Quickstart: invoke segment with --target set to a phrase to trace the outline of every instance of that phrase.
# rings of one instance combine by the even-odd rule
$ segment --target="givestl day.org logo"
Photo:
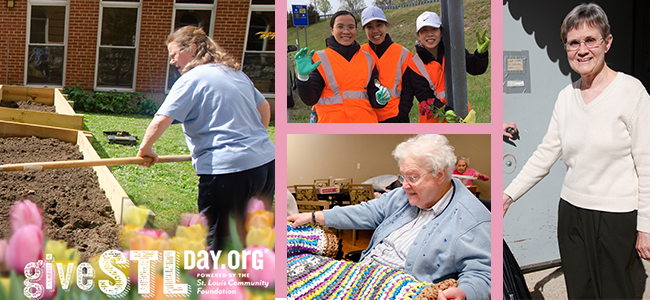
[[[121,250],[107,250],[99,257],[99,266],[101,270],[96,270],[87,262],[80,263],[76,269],[76,278],[71,278],[74,270],[74,263],[57,263],[51,254],[47,254],[45,261],[30,262],[25,266],[24,295],[32,299],[40,299],[44,294],[45,290],[54,290],[58,274],[62,290],[69,291],[72,280],[76,280],[77,287],[83,291],[91,291],[95,286],[94,278],[98,272],[104,272],[111,280],[98,280],[97,285],[100,290],[112,298],[117,298],[125,296],[131,288],[129,274],[125,274],[119,267],[128,266],[131,260],[137,262],[137,294],[153,296],[155,289],[154,271],[157,265],[162,261],[164,294],[168,296],[188,296],[193,292],[189,284],[181,282],[179,278],[180,270],[180,256],[183,255],[183,270],[196,270],[197,284],[196,294],[222,294],[235,293],[232,289],[206,288],[210,286],[247,286],[265,288],[269,288],[269,282],[263,280],[255,281],[239,281],[238,278],[246,278],[247,274],[209,272],[216,269],[244,270],[249,269],[260,270],[264,269],[263,250],[228,251],[227,257],[221,257],[222,251],[203,250],[196,252],[187,250],[182,253],[175,251],[163,251],[147,250],[129,251],[129,260]],[[217,262],[225,261],[221,265]]]

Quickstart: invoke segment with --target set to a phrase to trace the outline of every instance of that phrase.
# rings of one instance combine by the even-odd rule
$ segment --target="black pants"
[[[227,242],[230,237],[229,220],[230,216],[234,217],[237,225],[237,231],[240,238],[245,238],[245,215],[248,202],[252,197],[257,197],[264,202],[267,210],[271,209],[274,192],[275,180],[275,160],[264,165],[248,170],[229,174],[211,175],[200,175],[199,184],[198,209],[207,217],[209,228],[208,238],[211,242],[210,250],[224,250]],[[244,245],[246,240],[241,240]]]
[[[637,235],[637,211],[622,213],[612,213],[579,208],[560,198],[558,217],[558,240],[564,275],[569,299],[636,299],[636,275],[639,258],[635,248]]]

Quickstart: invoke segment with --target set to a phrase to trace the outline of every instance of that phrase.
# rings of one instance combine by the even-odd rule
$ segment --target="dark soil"
[[[55,113],[57,109],[53,106],[35,102],[22,100],[20,101],[14,101],[0,100],[0,107],[4,107],[11,108],[26,110]]]
[[[45,235],[50,239],[65,240],[69,247],[73,247],[80,251],[82,261],[110,249],[120,249],[119,240],[119,228],[116,223],[109,201],[99,186],[96,174],[91,167],[30,171],[0,172],[0,238],[8,239],[11,234],[9,212],[12,203],[27,199],[33,202],[40,208],[45,226]],[[0,138],[0,164],[7,164],[31,162],[73,160],[84,159],[79,151],[77,146],[56,139],[32,137],[26,138],[11,137],[9,138]]]

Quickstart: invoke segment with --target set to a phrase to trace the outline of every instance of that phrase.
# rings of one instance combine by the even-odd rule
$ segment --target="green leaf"
[[[239,237],[239,235],[237,231],[237,227],[236,222],[233,216],[231,215],[230,214],[229,223],[229,228],[233,249],[239,252],[243,251],[243,245]]]
[[[12,270],[10,277],[10,285],[7,299],[26,299],[25,295],[24,297],[22,280],[17,276],[16,272]]]
[[[0,285],[0,299],[9,299],[7,295],[8,293],[8,291],[6,291],[3,284],[1,282]]]

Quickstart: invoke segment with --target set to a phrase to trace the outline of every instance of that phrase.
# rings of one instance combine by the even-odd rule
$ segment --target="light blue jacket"
[[[480,201],[457,179],[453,179],[454,193],[450,202],[443,212],[424,226],[410,248],[406,258],[404,271],[421,281],[438,282],[451,278],[457,278],[460,288],[469,300],[490,298],[491,276],[491,224],[490,213]],[[353,206],[337,207],[324,211],[326,226],[342,229],[375,229],[369,247],[362,252],[362,259],[376,246],[391,233],[411,221],[417,216],[419,208],[409,204],[407,195],[401,187],[376,199]]]

